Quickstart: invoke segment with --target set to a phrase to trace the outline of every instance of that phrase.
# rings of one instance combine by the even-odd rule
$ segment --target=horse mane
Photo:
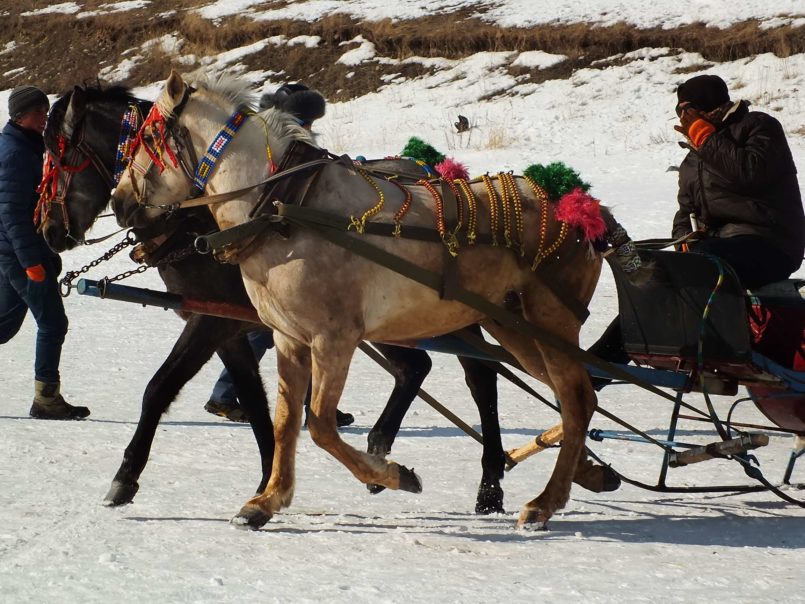
[[[241,106],[249,109],[252,116],[259,117],[264,123],[266,128],[284,139],[289,141],[298,140],[315,145],[315,139],[312,132],[302,127],[292,115],[275,108],[270,108],[260,112],[254,111],[257,99],[256,94],[248,87],[252,84],[245,80],[226,74],[217,75],[200,75],[192,81],[191,85],[199,91],[203,91],[231,104],[233,108]],[[160,110],[166,115],[172,111],[162,104],[162,95],[156,102]]]
[[[123,101],[127,102],[140,100],[132,94],[128,87],[121,85],[112,85],[105,87],[99,83],[95,85],[86,85],[82,87],[87,104],[95,103],[101,101]],[[58,99],[54,102],[49,112],[48,119],[44,135],[46,141],[54,141],[60,130],[74,89],[70,90],[60,95]]]

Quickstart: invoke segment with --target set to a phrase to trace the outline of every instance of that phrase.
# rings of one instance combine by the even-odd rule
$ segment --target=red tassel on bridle
[[[133,160],[138,148],[142,145],[153,164],[157,166],[161,173],[167,167],[163,158],[166,154],[175,169],[179,166],[178,161],[166,138],[167,120],[161,113],[158,107],[155,103],[134,139],[129,149],[129,156],[132,161],[130,165],[134,165]],[[149,134],[151,141],[147,140]]]
[[[48,150],[44,162],[42,179],[36,190],[40,195],[35,208],[33,220],[35,225],[39,226],[46,221],[53,203],[61,204],[65,227],[69,224],[67,212],[64,200],[72,175],[88,168],[91,162],[89,158],[85,158],[81,164],[74,166],[67,166],[63,164],[66,147],[66,138],[61,134],[57,138],[57,153],[56,157]],[[62,171],[68,174],[61,197],[58,192],[59,184],[59,175]]]

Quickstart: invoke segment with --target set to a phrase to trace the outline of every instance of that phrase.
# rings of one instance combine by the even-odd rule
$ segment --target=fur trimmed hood
[[[274,93],[268,93],[263,95],[260,100],[260,110],[275,108],[293,115],[305,124],[309,124],[323,116],[326,109],[326,102],[324,98],[319,92],[308,89],[302,85],[284,85]]]

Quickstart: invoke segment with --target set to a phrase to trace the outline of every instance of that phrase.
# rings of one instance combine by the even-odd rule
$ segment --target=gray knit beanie
[[[18,119],[28,112],[41,106],[49,109],[50,105],[49,101],[45,93],[35,86],[25,85],[13,89],[8,100],[8,107],[9,115],[12,120]]]

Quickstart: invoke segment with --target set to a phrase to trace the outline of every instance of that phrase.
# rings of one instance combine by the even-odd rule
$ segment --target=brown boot
[[[35,380],[35,394],[32,406],[29,413],[31,417],[39,419],[71,420],[76,419],[82,419],[90,415],[88,407],[69,405],[60,394],[60,383],[48,383]]]

